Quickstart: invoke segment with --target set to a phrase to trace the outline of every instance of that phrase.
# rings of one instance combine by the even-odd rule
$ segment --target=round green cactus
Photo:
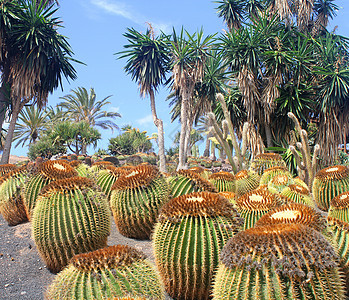
[[[106,168],[107,167],[113,166],[115,165],[111,162],[107,161],[97,161],[93,163],[90,169],[92,173],[93,172],[99,172],[101,170]]]
[[[289,223],[298,224],[302,224],[311,227],[327,236],[326,219],[321,213],[310,207],[302,204],[296,203],[288,203],[276,207],[263,216],[255,223],[255,227],[260,226],[279,224]]]
[[[250,169],[255,172],[259,174],[261,176],[264,172],[267,169],[273,167],[286,167],[286,164],[282,158],[280,154],[272,153],[262,153],[264,154],[259,154],[255,156],[254,160],[251,162]]]
[[[32,228],[34,240],[41,256],[44,260],[49,270],[55,273],[60,271],[69,261],[73,256],[77,254],[95,250],[106,246],[107,238],[110,232],[111,220],[109,207],[104,194],[97,191],[97,187],[92,180],[84,177],[74,177],[54,181],[42,189],[33,212],[32,219]]]
[[[313,200],[311,195],[309,189],[303,186],[296,184],[291,184],[283,189],[280,194],[285,197],[289,199],[291,201],[295,203],[305,204],[306,205],[314,208],[315,206],[314,200]]]
[[[31,220],[31,215],[36,203],[37,198],[42,188],[52,182],[58,180],[66,178],[70,178],[78,175],[74,168],[69,165],[69,163],[63,160],[57,160],[53,161],[47,161],[41,164],[35,174],[29,177],[28,178],[22,191],[23,202],[24,204],[28,219]]]
[[[275,175],[268,183],[268,190],[273,193],[281,193],[282,190],[286,187],[294,183],[293,179],[285,174],[278,174],[280,175]]]
[[[211,282],[218,263],[219,253],[226,241],[231,237],[241,228],[241,219],[231,203],[223,197],[215,193],[205,192],[197,192],[184,195],[171,199],[161,210],[158,221],[155,228],[153,237],[155,260],[167,292],[170,296],[176,299],[209,299],[210,293]]]
[[[344,192],[333,198],[330,204],[328,215],[328,217],[330,217],[349,223],[349,192]]]
[[[265,189],[255,189],[245,194],[236,200],[237,205],[237,209],[241,217],[245,220],[244,225],[244,230],[249,228],[254,227],[255,223],[264,215],[272,209],[283,204],[281,198]]]
[[[260,185],[268,185],[269,181],[274,177],[277,175],[286,175],[290,178],[292,178],[292,174],[288,171],[286,167],[272,167],[267,169],[263,172],[263,173],[260,180]]]
[[[349,191],[349,168],[345,166],[339,166],[333,166],[320,170],[316,175],[313,182],[312,190],[315,202],[319,208],[324,211],[328,211],[331,202],[333,198],[344,192]]]
[[[236,207],[236,194],[233,192],[219,192],[218,194],[229,200],[230,203],[233,204],[234,207]]]
[[[213,290],[213,300],[255,299],[310,299],[337,300],[344,299],[345,284],[339,266],[339,258],[332,246],[322,234],[310,227],[300,224],[277,224],[252,228],[241,232],[232,237],[221,251],[220,264],[215,279]]]
[[[124,168],[111,166],[107,166],[106,168],[99,171],[97,177],[97,185],[100,186],[101,190],[106,194],[108,198],[110,197],[111,189],[116,180],[121,176],[126,174],[127,172]]]
[[[24,182],[28,174],[26,167],[27,166],[23,166],[12,171],[8,173],[0,178],[0,212],[9,225],[12,226],[28,221],[23,201],[21,194],[21,190],[24,186]]]
[[[205,191],[212,192],[217,192],[217,190],[212,183],[207,180],[194,171],[186,170],[177,171],[175,176],[171,178],[169,182],[171,187],[171,194],[173,198],[186,194],[197,192]]]
[[[159,210],[169,199],[170,189],[168,184],[162,175],[156,167],[149,165],[140,165],[133,168],[132,171],[118,178],[113,185],[110,197],[110,203],[116,225],[122,235],[133,238],[140,239],[149,239],[151,233],[153,229]]]
[[[90,173],[90,167],[86,164],[84,163],[80,160],[74,160],[69,162],[70,166],[72,166],[77,172],[79,177],[80,176],[85,177],[89,177]]]
[[[165,295],[164,290],[160,282],[158,274],[154,266],[141,251],[126,245],[117,245],[108,247],[88,253],[80,254],[73,257],[67,267],[61,272],[57,276],[47,290],[46,295],[46,300],[69,300],[92,299],[100,300],[113,299],[144,299],[165,300]]]
[[[216,188],[218,192],[225,192],[223,191],[234,192],[235,190],[235,176],[232,174],[228,172],[222,172],[224,171],[220,172],[214,173],[208,177],[209,180]]]
[[[260,176],[255,172],[250,170],[240,170],[235,176],[235,192],[238,198],[239,197],[240,197],[248,192],[253,190],[257,188],[259,185],[260,180]]]

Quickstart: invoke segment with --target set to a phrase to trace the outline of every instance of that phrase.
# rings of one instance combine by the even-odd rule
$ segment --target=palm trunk
[[[164,136],[163,121],[157,117],[157,116],[154,93],[151,89],[150,94],[151,110],[154,123],[158,130],[158,142],[159,152],[158,152],[160,163],[160,167],[159,165],[160,172],[164,172],[163,173],[167,172],[165,154],[164,140]]]
[[[203,155],[205,157],[209,157],[210,155],[210,142],[211,142],[209,138],[210,138],[210,134],[207,134],[206,136],[206,140],[205,149]]]
[[[269,124],[265,123],[265,130],[267,142],[267,147],[273,147],[272,135],[271,131],[270,126]]]
[[[212,141],[211,144],[211,154],[209,158],[212,160],[216,160],[215,151],[216,148],[214,143]]]
[[[181,129],[180,133],[179,150],[179,160],[177,168],[177,170],[183,169],[186,167],[185,164],[185,159],[186,155],[185,148],[185,139],[187,128],[187,113],[189,97],[189,93],[186,91],[182,93],[181,114]]]
[[[10,100],[9,102],[8,93],[8,80],[10,72],[10,70],[6,63],[2,71],[2,79],[1,77],[2,83],[0,89],[0,132],[1,134],[3,124],[5,119],[7,107],[8,107]]]
[[[20,111],[23,106],[23,105],[20,100],[15,101],[12,111],[11,119],[7,133],[5,140],[4,150],[3,151],[0,163],[0,165],[9,163],[9,160],[12,143],[15,127]]]

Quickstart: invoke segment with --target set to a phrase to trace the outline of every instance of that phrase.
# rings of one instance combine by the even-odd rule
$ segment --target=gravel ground
[[[45,266],[45,263],[41,260],[31,235],[31,223],[25,223],[12,227],[8,226],[6,221],[0,216],[0,300],[30,300],[43,299],[44,292],[56,275],[49,272]],[[127,238],[119,234],[113,221],[112,226],[111,234],[108,239],[108,245],[125,244],[136,248],[142,251],[147,255],[149,259],[154,260],[152,249],[151,241],[141,241]]]

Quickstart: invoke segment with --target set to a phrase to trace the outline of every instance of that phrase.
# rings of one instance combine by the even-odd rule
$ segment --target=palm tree
[[[151,26],[149,24],[149,28],[144,35],[132,28],[128,28],[126,33],[124,35],[127,39],[129,44],[123,45],[126,50],[116,54],[121,54],[120,58],[128,58],[126,65],[124,68],[127,74],[130,74],[133,80],[137,82],[139,86],[141,96],[149,96],[152,114],[154,123],[158,130],[158,138],[160,165],[160,172],[166,172],[165,150],[164,143],[164,135],[163,122],[157,115],[155,101],[155,93],[161,85],[165,82],[169,61],[168,48],[166,43],[164,34],[155,37]]]
[[[64,36],[60,35],[57,30],[62,27],[59,18],[52,16],[57,10],[50,6],[46,7],[46,2],[37,3],[37,1],[21,0],[20,1],[3,1],[6,8],[8,2],[11,7],[11,12],[4,15],[7,19],[2,16],[1,25],[5,25],[0,30],[4,30],[0,33],[1,55],[2,81],[1,91],[10,90],[9,98],[11,102],[12,113],[10,123],[7,134],[3,154],[1,160],[1,165],[8,162],[16,121],[21,110],[28,102],[37,103],[38,107],[44,106],[47,101],[48,94],[54,91],[62,82],[63,77],[69,79],[76,79],[76,72],[71,63],[73,53],[67,40]],[[10,15],[14,18],[8,17]]]
[[[16,147],[22,143],[22,147],[27,143],[35,143],[40,136],[42,132],[46,129],[46,125],[48,120],[47,118],[48,114],[47,112],[39,109],[35,106],[31,105],[32,106],[25,106],[21,111],[18,118],[19,122],[16,123],[13,139],[13,141],[19,140],[15,146]]]
[[[190,126],[188,129],[188,113],[196,84],[203,80],[206,60],[214,36],[210,35],[205,37],[202,29],[194,34],[190,34],[182,28],[179,36],[174,29],[170,43],[172,76],[172,88],[180,94],[181,102],[181,111],[180,116],[181,126],[179,152],[179,161],[177,169],[181,169],[185,168],[187,151],[186,147],[188,144],[190,136]]]
[[[108,96],[102,99],[103,100],[96,101],[96,93],[92,87],[89,92],[83,87],[79,87],[70,91],[72,93],[59,98],[65,101],[58,104],[58,107],[61,107],[68,117],[73,121],[77,122],[81,121],[85,121],[93,127],[95,126],[99,127],[103,129],[118,129],[118,125],[109,119],[114,119],[122,116],[116,112],[107,112],[106,110],[102,110],[104,106],[111,103],[107,100],[112,96]]]
[[[242,25],[243,20],[245,19],[244,2],[240,0],[223,0],[219,1],[215,1],[213,2],[219,4],[219,5],[216,9],[218,13],[218,16],[223,18],[224,22],[226,23],[230,31],[238,30]]]

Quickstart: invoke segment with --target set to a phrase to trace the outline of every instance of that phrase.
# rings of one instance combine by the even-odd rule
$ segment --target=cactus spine
[[[196,172],[188,170],[178,170],[175,176],[170,179],[169,181],[171,188],[171,194],[173,198],[186,194],[197,192],[205,191],[212,192],[217,192],[217,191],[213,184],[207,180],[202,177]]]
[[[280,194],[288,199],[293,202],[296,203],[304,204],[313,208],[315,207],[315,204],[310,193],[309,189],[303,186],[295,184],[291,184],[283,189]]]
[[[224,191],[230,192],[234,192],[235,190],[235,176],[232,174],[228,172],[219,172],[213,174],[209,176],[209,180],[216,188],[218,192],[226,192]]]
[[[68,163],[63,160],[58,160],[54,161],[47,161],[41,164],[36,174],[28,178],[28,180],[25,184],[22,195],[24,204],[28,219],[31,220],[31,215],[36,203],[37,198],[42,188],[47,185],[51,182],[57,180],[77,176],[77,172]]]
[[[170,188],[162,175],[156,167],[149,165],[140,165],[133,168],[131,172],[126,175],[120,176],[113,185],[110,198],[110,202],[115,222],[121,234],[128,237],[140,239],[148,239],[151,233],[160,209],[169,199]]]
[[[241,220],[232,205],[229,201],[216,193],[202,192],[198,192],[177,197],[170,200],[161,210],[154,232],[154,251],[156,263],[168,294],[176,299],[194,299],[192,300],[209,299],[210,293],[211,281],[217,265],[219,252],[228,239],[234,235],[240,228]]]
[[[0,182],[0,212],[9,225],[13,226],[19,224],[28,220],[22,198],[21,193],[21,189],[23,186],[28,173],[25,166],[14,170],[1,177]]]
[[[292,178],[291,178],[285,174],[280,174],[275,176],[269,181],[268,186],[268,190],[273,193],[281,193],[282,190],[289,185],[294,183]]]
[[[314,179],[312,189],[315,202],[320,209],[324,211],[328,211],[331,202],[333,198],[344,192],[349,191],[349,170],[347,167],[338,165],[339,166],[333,166],[320,170],[316,175]]]
[[[69,300],[92,299],[100,300],[113,299],[146,299],[165,300],[164,290],[160,282],[158,274],[153,265],[142,252],[131,247],[123,245],[116,245],[88,253],[80,254],[73,257],[69,265],[60,273],[57,276],[49,287],[46,296],[46,300]]]
[[[251,162],[250,169],[255,172],[257,173],[261,176],[264,172],[267,169],[273,167],[281,167],[286,168],[286,164],[282,159],[281,155],[274,153],[263,153],[255,156],[254,160]]]
[[[292,174],[284,167],[276,166],[277,167],[272,167],[265,170],[262,175],[260,181],[260,185],[264,185],[265,184],[267,185],[272,178],[278,175],[286,175],[291,178],[292,178]]]
[[[250,170],[243,170],[238,172],[235,176],[235,192],[238,198],[245,194],[255,189],[259,186],[260,178],[260,176],[256,173]]]
[[[327,300],[344,299],[344,283],[338,263],[339,258],[329,242],[317,231],[310,227],[300,224],[277,224],[248,229],[239,233],[229,240],[222,250],[220,258],[220,265],[215,279],[213,291],[213,300],[258,299],[323,299]]]
[[[110,197],[111,189],[116,180],[122,175],[126,174],[127,173],[123,168],[111,166],[108,166],[104,169],[100,170],[97,176],[97,185],[100,186],[101,190],[106,194],[108,198]]]
[[[237,204],[237,209],[241,217],[245,220],[244,225],[244,230],[254,227],[255,223],[264,215],[272,209],[282,204],[283,204],[281,198],[276,195],[271,193],[267,190],[263,189],[255,189],[245,194],[236,200]]]
[[[110,233],[110,227],[111,219],[108,204],[103,193],[96,191],[96,186],[93,181],[84,177],[73,177],[73,178],[57,180],[52,182],[44,188],[38,198],[37,203],[34,209],[32,219],[32,228],[34,240],[37,247],[49,270],[55,273],[60,271],[69,261],[75,254],[92,251],[106,246],[107,238]]]

